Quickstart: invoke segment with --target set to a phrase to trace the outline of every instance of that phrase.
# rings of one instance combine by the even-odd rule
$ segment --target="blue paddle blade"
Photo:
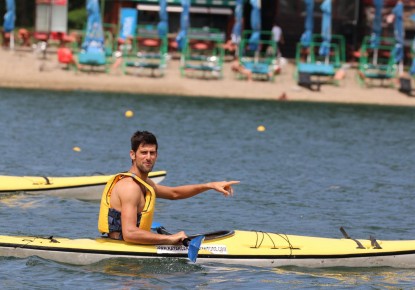
[[[153,231],[158,230],[156,229],[162,227],[162,224],[158,222],[152,222],[151,229],[151,230],[155,230]]]
[[[188,248],[188,256],[189,260],[195,263],[200,249],[201,244],[205,238],[205,236],[197,236],[190,241]]]

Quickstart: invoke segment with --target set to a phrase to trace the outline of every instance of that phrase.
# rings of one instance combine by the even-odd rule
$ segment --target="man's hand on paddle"
[[[170,244],[174,245],[179,244],[180,244],[184,241],[183,240],[187,238],[187,236],[184,231],[179,232],[171,235],[166,236],[169,238],[170,242]]]
[[[225,196],[232,196],[234,191],[233,190],[232,185],[240,183],[240,181],[221,181],[219,182],[211,182],[208,184],[210,188],[217,191],[222,193]]]

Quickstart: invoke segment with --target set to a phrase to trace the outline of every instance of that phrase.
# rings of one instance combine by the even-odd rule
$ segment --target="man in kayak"
[[[187,236],[183,231],[170,235],[164,235],[151,232],[151,227],[156,197],[173,200],[189,198],[211,189],[221,193],[225,196],[233,196],[233,190],[232,185],[239,183],[239,181],[223,181],[171,187],[155,184],[148,176],[156,162],[158,146],[156,137],[152,133],[145,131],[136,131],[131,138],[131,144],[130,157],[132,161],[132,166],[128,172],[115,175],[107,184],[102,196],[98,224],[98,230],[110,238],[138,244],[177,244],[184,240]]]

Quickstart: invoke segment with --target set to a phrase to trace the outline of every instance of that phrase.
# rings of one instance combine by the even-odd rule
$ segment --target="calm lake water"
[[[226,229],[259,230],[293,234],[341,238],[340,226],[345,227],[350,235],[357,238],[366,238],[372,235],[379,239],[415,239],[414,213],[415,131],[415,108],[317,104],[264,101],[169,97],[95,93],[0,90],[0,175],[37,175],[70,176],[120,172],[129,168],[129,138],[135,130],[149,130],[157,135],[159,142],[159,159],[154,170],[167,170],[166,186],[226,179],[240,180],[234,198],[225,198],[215,192],[207,192],[191,199],[179,201],[158,201],[155,218],[171,231],[184,230],[189,234]],[[327,269],[235,267],[216,264],[201,266],[176,261],[144,262],[124,259],[107,261],[88,266],[72,266],[32,257],[27,259],[0,258],[0,288],[5,289],[164,289],[303,289],[307,288],[366,289],[415,288],[415,274],[413,270],[382,268]],[[54,235],[74,238],[99,236],[96,227],[99,203],[20,193],[0,198],[1,234]],[[134,118],[124,118],[125,110],[134,110]],[[266,126],[264,132],[257,132],[258,125]],[[72,151],[74,146],[81,147],[81,152]]]

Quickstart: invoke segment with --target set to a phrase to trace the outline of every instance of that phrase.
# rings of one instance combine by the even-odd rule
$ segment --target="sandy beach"
[[[77,72],[65,70],[58,62],[56,54],[48,53],[46,61],[30,50],[18,50],[12,51],[1,49],[0,54],[0,87],[7,88],[61,90],[71,91],[76,90],[104,92],[122,92],[136,94],[193,96],[224,98],[258,99],[277,100],[285,93],[287,101],[325,102],[340,103],[367,104],[405,106],[415,106],[415,97],[409,97],[399,92],[397,88],[381,87],[374,87],[366,88],[360,86],[356,78],[356,72],[354,68],[347,69],[345,78],[339,86],[329,85],[323,85],[320,91],[312,91],[298,86],[293,76],[295,67],[291,60],[284,66],[280,75],[276,76],[275,82],[254,81],[250,82],[236,79],[231,70],[229,62],[225,63],[224,70],[224,78],[220,80],[211,80],[180,77],[179,69],[179,60],[175,59],[170,60],[165,75],[159,78],[131,75],[123,75],[118,69],[107,74],[103,73]],[[38,69],[42,66],[43,70]]]

